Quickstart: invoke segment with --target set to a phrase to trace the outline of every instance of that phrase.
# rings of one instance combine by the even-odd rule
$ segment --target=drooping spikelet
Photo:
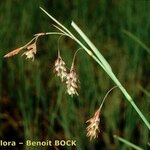
[[[100,118],[100,109],[98,109],[95,113],[93,117],[86,121],[86,123],[90,123],[88,127],[86,128],[87,130],[87,136],[88,138],[89,136],[90,140],[94,139],[98,137],[98,133],[100,132],[99,128]]]
[[[61,78],[61,81],[64,81],[65,78],[66,80],[67,72],[66,68],[65,63],[62,59],[60,55],[58,55],[58,57],[56,61],[55,60],[54,72],[55,72],[57,76]]]
[[[67,93],[72,96],[74,95],[78,95],[77,89],[78,87],[78,78],[75,70],[74,67],[71,67],[71,69],[69,73],[67,74],[66,81],[67,89]]]

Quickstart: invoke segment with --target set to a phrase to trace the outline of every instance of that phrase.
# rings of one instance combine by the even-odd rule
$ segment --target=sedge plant
[[[35,34],[33,38],[26,44],[25,45],[14,50],[10,52],[3,57],[7,58],[13,56],[23,51],[22,56],[26,56],[26,59],[32,59],[33,62],[34,60],[34,55],[35,55],[37,51],[36,44],[38,40],[38,38],[49,35],[59,35],[60,37],[58,41],[58,46],[59,44],[60,39],[62,36],[66,36],[70,38],[77,43],[80,47],[79,49],[83,49],[93,60],[97,62],[100,67],[102,67],[102,68],[113,81],[116,85],[115,87],[118,87],[121,91],[129,103],[137,113],[141,119],[150,131],[150,124],[148,121],[137,106],[130,95],[124,87],[120,82],[114,73],[111,67],[104,57],[97,48],[84,33],[77,25],[76,23],[72,21],[71,25],[76,32],[80,35],[83,40],[87,43],[88,47],[83,44],[74,34],[63,25],[56,19],[52,16],[44,9],[41,7],[39,8],[49,17],[53,20],[55,24],[53,26],[59,31],[57,32],[53,32],[39,33]],[[72,96],[74,95],[78,95],[77,88],[78,90],[78,77],[75,69],[74,62],[74,61],[76,54],[75,52],[74,57],[70,70],[68,72],[60,53],[59,47],[58,50],[58,57],[56,61],[55,62],[55,68],[54,70],[57,76],[60,77],[61,81],[65,83],[67,89],[67,93]],[[87,130],[88,134],[86,135],[90,137],[90,138],[97,137],[97,134],[99,122],[99,116],[101,108],[102,107],[106,97],[105,97],[102,102],[99,109],[95,112],[94,118],[96,118],[96,127],[92,128],[92,133],[91,130],[91,125]],[[105,95],[107,96],[108,94],[114,87]],[[91,123],[91,120],[87,121]]]

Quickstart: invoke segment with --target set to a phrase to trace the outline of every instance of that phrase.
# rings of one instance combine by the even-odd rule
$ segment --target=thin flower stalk
[[[34,35],[34,38],[33,38],[27,43],[23,46],[15,49],[8,53],[4,55],[4,58],[8,58],[14,56],[18,54],[23,50],[27,50],[22,54],[23,55],[21,56],[26,55],[26,59],[30,59],[34,60],[34,56],[36,53],[37,52],[36,43],[39,37],[49,35],[62,35],[69,36],[64,33],[60,32],[45,32],[47,33],[41,32],[43,33],[38,33]]]
[[[29,58],[32,58],[33,60],[34,56],[33,56],[36,52],[36,45],[35,44],[39,36],[35,36],[35,37],[28,42],[28,43],[23,46],[16,49],[10,52],[5,55],[4,54],[4,58],[8,58],[18,54],[24,49],[26,49],[28,50],[21,55],[26,55],[28,59]]]

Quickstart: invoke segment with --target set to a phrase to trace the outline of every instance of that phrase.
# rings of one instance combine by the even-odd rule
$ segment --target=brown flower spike
[[[100,132],[99,127],[100,119],[100,115],[101,109],[109,93],[114,89],[118,87],[119,86],[115,86],[113,87],[108,91],[103,99],[99,108],[95,113],[93,117],[86,121],[86,123],[90,123],[88,127],[86,128],[87,130],[87,136],[88,138],[89,136],[90,140],[94,139],[98,137],[98,133]]]
[[[61,78],[61,81],[65,81],[63,80],[66,79],[67,73],[66,66],[65,68],[65,63],[62,59],[60,55],[58,55],[58,57],[56,61],[55,60],[54,72],[55,72],[57,76]]]
[[[87,130],[87,136],[88,138],[89,136],[90,140],[94,139],[98,137],[98,133],[100,132],[99,128],[100,118],[100,107],[95,113],[93,117],[86,121],[86,123],[90,123],[88,127],[86,128]]]

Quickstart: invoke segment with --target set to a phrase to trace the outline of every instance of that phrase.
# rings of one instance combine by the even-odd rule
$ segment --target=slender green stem
[[[72,38],[70,35],[60,28],[58,26],[54,25],[53,26],[64,34],[71,38]]]
[[[131,147],[137,150],[144,150],[144,149],[126,140],[116,135],[114,135],[114,138],[118,140]]]
[[[81,50],[83,48],[79,48],[79,50],[78,48],[74,54],[72,63],[71,67],[71,71],[74,67],[74,64],[76,56],[80,49]]]
[[[44,32],[46,33],[42,32],[44,33],[38,33],[33,36],[39,36],[52,35],[64,35],[69,36],[64,33],[58,32]]]
[[[60,58],[60,47],[59,49],[60,45],[59,47],[60,43],[60,39],[65,35],[61,35],[58,40],[58,58]]]
[[[28,43],[21,47],[23,50],[25,48],[34,41],[36,42],[37,40],[40,36],[51,35],[59,35],[63,36],[64,35],[69,36],[65,34],[60,32],[47,32],[45,33],[39,33],[34,35],[35,37],[31,39]]]
[[[59,32],[46,32],[45,35],[66,35],[66,34]]]

